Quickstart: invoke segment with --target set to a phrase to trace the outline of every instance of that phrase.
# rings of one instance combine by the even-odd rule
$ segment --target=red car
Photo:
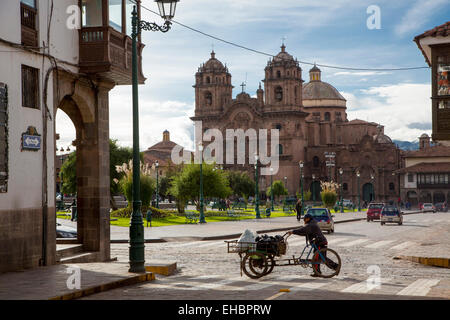
[[[376,219],[379,220],[380,218],[381,212],[384,205],[383,203],[370,203],[368,207],[367,214],[367,223]]]

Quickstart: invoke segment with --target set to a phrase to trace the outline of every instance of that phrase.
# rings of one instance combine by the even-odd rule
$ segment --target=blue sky
[[[178,5],[175,20],[218,37],[261,51],[276,55],[280,51],[281,39],[285,37],[287,51],[299,60],[330,65],[365,68],[382,68],[426,66],[425,59],[412,39],[417,35],[449,20],[450,0],[400,0],[396,1],[334,0],[323,2],[307,0],[181,0]],[[172,140],[188,148],[192,148],[192,122],[188,119],[194,113],[194,76],[200,64],[208,60],[213,44],[217,58],[228,66],[233,78],[234,96],[241,90],[240,83],[247,80],[247,92],[253,95],[263,77],[268,57],[231,46],[204,36],[175,24],[169,33],[146,32],[142,37],[146,46],[143,53],[143,71],[148,79],[145,85],[140,86],[140,99],[141,149],[146,149],[162,139],[162,130],[169,129]],[[322,68],[322,80],[334,85],[346,98],[348,117],[378,122],[385,126],[385,132],[393,139],[414,141],[423,132],[431,133],[430,69],[410,71],[384,72],[350,71]],[[110,135],[124,145],[132,145],[131,86],[121,86],[113,89],[110,94]],[[370,15],[366,11],[370,5],[378,5],[381,15],[381,30],[368,30],[366,22]],[[57,130],[62,136],[62,143],[73,140],[75,133],[65,128],[68,119],[60,112],[57,119]],[[143,19],[163,23],[159,17],[142,9]],[[301,64],[304,80],[309,81],[308,72],[311,66]],[[149,0],[144,0],[143,5],[157,12],[156,4]]]

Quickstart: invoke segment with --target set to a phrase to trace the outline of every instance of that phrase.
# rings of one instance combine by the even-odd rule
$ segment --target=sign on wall
[[[22,134],[22,151],[35,151],[40,150],[41,146],[41,135],[38,134],[36,128],[32,126],[29,126],[27,130],[27,131]]]

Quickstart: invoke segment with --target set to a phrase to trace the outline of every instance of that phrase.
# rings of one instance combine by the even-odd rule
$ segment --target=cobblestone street
[[[227,254],[226,245],[223,240],[217,241],[195,241],[146,244],[146,261],[160,260],[177,262],[178,270],[177,275],[166,277],[157,275],[157,280],[152,282],[115,290],[91,296],[85,299],[301,299],[315,296],[325,299],[371,299],[450,298],[450,269],[425,266],[407,261],[393,259],[398,255],[423,255],[433,257],[448,257],[450,250],[450,213],[427,213],[404,216],[404,225],[388,225],[382,226],[378,223],[362,221],[337,224],[335,234],[327,235],[329,247],[336,250],[342,258],[343,265],[339,276],[329,279],[310,278],[311,269],[304,269],[299,266],[276,267],[272,273],[260,279],[252,280],[244,275],[240,277],[238,254]],[[128,264],[128,244],[112,244],[112,255],[118,258],[118,263]],[[304,237],[292,236],[289,240],[289,248],[286,257],[300,253],[305,243]],[[367,279],[372,276],[368,273],[368,266],[378,266],[380,271],[381,285],[372,289],[367,286]],[[280,288],[290,288],[290,293],[279,293]]]

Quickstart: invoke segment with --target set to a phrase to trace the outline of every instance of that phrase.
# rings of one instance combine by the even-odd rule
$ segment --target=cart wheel
[[[256,279],[261,277],[265,275],[269,267],[268,261],[267,257],[263,254],[258,252],[254,252],[252,253],[247,253],[243,260],[242,264],[242,268],[245,274],[252,279]]]
[[[341,267],[341,259],[338,254],[334,250],[327,248],[322,248],[314,254],[312,261],[313,263],[312,267],[315,274],[323,278],[330,278],[335,276],[339,274]]]
[[[267,256],[268,262],[268,269],[266,273],[263,275],[267,275],[270,274],[273,270],[275,266],[275,261],[273,255],[269,255]]]

